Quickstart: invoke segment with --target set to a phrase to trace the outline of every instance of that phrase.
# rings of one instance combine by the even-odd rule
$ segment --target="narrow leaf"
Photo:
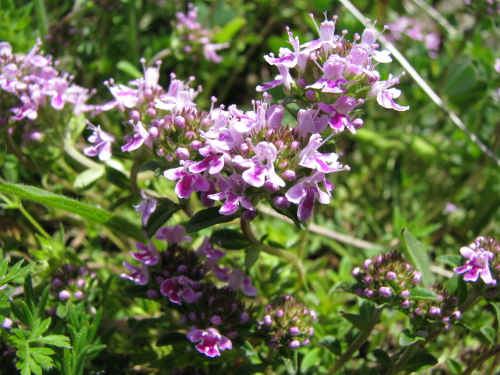
[[[248,241],[241,232],[234,230],[226,228],[222,228],[214,231],[211,236],[210,241],[212,244],[216,244],[221,247],[225,249],[234,250],[239,250],[244,249],[250,246]]]
[[[245,262],[246,270],[248,271],[255,263],[258,259],[263,246],[262,244],[258,244],[250,247],[245,251]]]
[[[175,213],[181,209],[179,206],[167,206],[161,205],[158,207],[156,209],[150,217],[146,226],[142,228],[147,232],[149,238],[151,238],[156,234],[157,230],[163,226]]]
[[[156,344],[156,346],[163,346],[170,345],[185,344],[189,342],[186,336],[186,334],[178,332],[169,332],[159,338]]]
[[[32,201],[57,208],[80,215],[85,218],[107,226],[110,228],[141,242],[145,240],[143,235],[141,229],[127,221],[99,208],[64,197],[45,190],[30,186],[18,184],[10,183],[0,180],[0,191],[18,196],[23,199]]]
[[[450,358],[449,358],[446,360],[446,364],[450,372],[454,375],[458,375],[462,373],[463,369],[462,370],[462,365],[457,360]]]
[[[430,264],[427,252],[422,245],[407,229],[403,228],[401,231],[400,235],[403,245],[403,253],[407,256],[409,260],[422,275],[422,280],[424,285],[426,286],[431,284],[433,280],[433,276],[430,272]]]
[[[410,300],[428,300],[439,301],[440,298],[438,294],[429,289],[417,287],[414,288],[410,290],[410,296],[407,298]]]
[[[63,335],[50,335],[45,337],[37,339],[36,341],[40,343],[48,344],[56,346],[70,349],[71,347],[68,337]]]
[[[220,207],[211,207],[206,209],[199,211],[191,218],[187,224],[186,229],[187,233],[192,233],[212,226],[218,224],[229,222],[241,216],[237,213],[230,215],[223,215],[219,213]]]

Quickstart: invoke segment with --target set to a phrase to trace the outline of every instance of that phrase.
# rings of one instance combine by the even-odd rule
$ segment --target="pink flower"
[[[223,336],[219,333],[217,329],[213,328],[207,328],[205,331],[197,329],[193,329],[187,334],[187,338],[193,343],[198,342],[200,343],[195,346],[199,352],[204,354],[209,357],[214,358],[212,357],[220,356],[220,350],[232,349],[232,343],[227,337]]]
[[[210,185],[208,181],[200,174],[193,174],[188,171],[189,167],[195,163],[195,162],[188,160],[180,162],[184,164],[183,166],[167,170],[163,173],[166,178],[173,181],[178,180],[175,188],[175,192],[179,198],[183,198],[186,199],[190,197],[193,192],[206,191],[210,190]]]
[[[409,106],[400,106],[392,100],[399,97],[402,91],[394,88],[388,88],[394,85],[399,83],[399,77],[404,76],[404,71],[400,76],[394,77],[390,75],[388,81],[379,81],[373,84],[367,94],[367,99],[377,96],[377,102],[382,106],[386,108],[393,109],[399,111],[405,111],[409,109]]]
[[[133,266],[127,261],[124,261],[123,264],[126,269],[132,273],[128,275],[124,273],[120,275],[121,278],[128,279],[135,282],[139,285],[147,285],[149,278],[149,272],[148,268],[145,264],[141,264],[139,267]]]
[[[454,271],[458,274],[464,274],[464,280],[468,281],[477,282],[479,275],[486,285],[496,285],[497,281],[493,279],[489,267],[489,262],[494,259],[494,254],[481,248],[478,248],[473,244],[468,247],[463,247],[459,250],[464,258],[468,259],[463,266],[455,268]]]
[[[111,144],[115,142],[114,136],[109,133],[105,132],[101,129],[99,125],[97,127],[90,123],[88,123],[87,129],[93,130],[93,134],[88,138],[89,143],[90,142],[95,144],[86,148],[83,151],[84,154],[91,157],[98,155],[98,156],[101,161],[105,161],[110,159],[112,155],[112,151]]]
[[[149,239],[149,247],[140,242],[136,242],[136,247],[138,251],[137,253],[131,252],[130,253],[134,259],[139,260],[143,265],[153,266],[157,264],[159,260],[159,253],[154,244]],[[145,231],[144,233],[146,236],[147,234]]]
[[[245,196],[244,192],[246,188],[246,184],[241,175],[237,174],[233,174],[227,178],[221,177],[220,187],[222,191],[220,193],[207,195],[207,197],[214,200],[225,201],[219,212],[224,215],[230,215],[238,211],[240,204],[244,208],[252,211],[256,211],[249,199]]]
[[[143,200],[139,205],[135,206],[136,212],[141,213],[143,214],[142,219],[142,226],[144,227],[146,226],[150,216],[155,211],[158,200],[154,198],[147,195],[144,190],[141,190],[141,195],[143,199]]]
[[[284,187],[286,184],[276,173],[274,169],[274,162],[276,161],[278,153],[274,144],[266,142],[259,142],[254,148],[255,154],[252,158],[238,162],[240,166],[248,168],[242,175],[245,182],[255,187],[259,187],[263,186],[265,181],[267,180],[279,186]]]
[[[186,229],[180,224],[173,227],[165,227],[158,230],[155,239],[166,240],[169,245],[176,244],[180,245],[183,241],[185,242],[189,242],[193,239],[186,235]]]
[[[176,304],[181,305],[181,297],[185,302],[190,303],[194,302],[199,298],[198,294],[194,292],[190,285],[193,281],[184,276],[178,276],[163,281],[160,288],[160,292],[165,296],[169,298],[171,302]]]
[[[257,288],[256,288],[251,285],[252,281],[250,277],[244,278],[244,271],[237,269],[232,271],[230,276],[228,286],[231,290],[236,291],[240,288],[246,296],[253,297],[257,296],[258,292]]]

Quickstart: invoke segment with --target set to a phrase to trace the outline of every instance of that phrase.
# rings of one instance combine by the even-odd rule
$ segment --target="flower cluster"
[[[476,282],[480,277],[486,285],[493,287],[497,286],[500,272],[500,245],[494,238],[486,238],[481,236],[468,246],[462,247],[460,251],[463,257],[467,259],[464,265],[453,269],[458,274],[464,274],[464,280],[470,282]],[[493,296],[496,290],[493,290],[488,293]]]
[[[220,351],[233,348],[231,340],[236,337],[238,328],[249,321],[250,316],[237,294],[240,289],[245,295],[253,297],[257,295],[257,289],[251,285],[251,278],[244,278],[244,272],[238,269],[221,268],[216,264],[226,253],[213,247],[206,237],[196,252],[182,246],[182,242],[191,241],[181,224],[180,226],[160,228],[154,239],[167,241],[167,248],[163,251],[159,251],[150,239],[147,245],[137,242],[137,252],[130,252],[133,258],[140,262],[140,266],[134,266],[124,261],[124,266],[131,273],[120,276],[133,281],[148,288],[147,295],[150,299],[165,301],[170,308],[174,308],[182,312],[181,322],[191,329],[187,336],[190,341],[198,343],[196,347],[198,351],[212,357],[220,355]],[[225,287],[219,288],[206,283],[205,277],[208,272],[212,272],[220,281],[228,283]]]
[[[40,39],[30,52],[24,56],[12,55],[12,46],[7,42],[0,42],[0,88],[16,97],[19,105],[10,109],[14,113],[9,119],[16,120],[27,119],[33,121],[37,119],[40,110],[52,109],[57,111],[61,111],[66,108],[71,108],[72,113],[76,115],[95,109],[93,105],[86,104],[87,99],[94,92],[72,83],[73,77],[67,73],[60,73],[57,69],[58,62],[52,60],[52,56],[45,56],[39,50],[41,43]],[[48,116],[41,116],[43,121]],[[52,124],[44,124],[49,128]]]
[[[289,295],[281,295],[265,307],[266,316],[258,323],[258,330],[267,336],[266,344],[273,348],[287,347],[291,349],[295,349],[310,344],[310,338],[314,333],[313,323],[317,321],[317,314],[313,311],[306,308],[306,306]]]
[[[342,36],[335,34],[337,15],[331,20],[326,19],[318,28],[319,39],[300,44],[299,39],[288,30],[289,42],[293,49],[280,48],[279,56],[275,57],[272,53],[264,57],[268,63],[277,67],[280,73],[274,80],[257,87],[257,91],[265,91],[283,84],[286,95],[295,95],[300,98],[297,104],[308,109],[315,108],[318,115],[325,114],[329,116],[328,123],[335,132],[347,129],[354,133],[356,128],[362,126],[363,122],[353,111],[366,100],[373,98],[383,107],[402,111],[410,109],[397,104],[392,100],[400,96],[401,91],[391,87],[399,82],[399,77],[391,77],[386,81],[380,81],[380,74],[375,68],[378,63],[387,63],[392,61],[389,51],[378,51],[377,36],[368,19],[367,26],[361,36],[355,34],[353,43],[344,38],[348,30],[342,30]],[[290,69],[294,69],[295,77],[290,73]]]
[[[187,13],[177,12],[176,15],[177,21],[176,28],[184,45],[183,50],[185,53],[197,56],[201,51],[206,60],[218,63],[222,61],[221,57],[217,55],[216,51],[229,47],[229,43],[222,43],[218,44],[214,43],[210,43],[210,32],[206,29],[197,21],[198,15],[198,8],[189,3]]]
[[[411,323],[417,330],[426,330],[432,328],[443,328],[449,330],[453,322],[458,320],[461,316],[461,312],[457,308],[457,298],[451,295],[445,290],[441,284],[435,283],[430,288],[434,293],[438,295],[439,300],[430,300],[410,301],[404,305],[402,305],[404,311],[409,315]]]
[[[410,290],[416,286],[422,280],[422,276],[398,251],[393,251],[370,258],[364,261],[362,267],[356,267],[351,273],[357,281],[359,286],[356,292],[358,296],[372,300],[378,304],[388,303],[394,306],[408,307],[412,304],[408,299],[410,296]]]
[[[78,267],[72,264],[62,266],[54,272],[51,277],[51,288],[50,293],[55,296],[57,296],[62,301],[70,299],[73,297],[76,299],[81,299],[85,297],[85,290],[89,287],[96,275],[95,273],[90,271],[87,267],[82,266]]]
[[[390,41],[398,41],[402,39],[404,34],[405,35],[414,40],[422,41],[428,51],[429,57],[437,59],[441,41],[439,35],[434,31],[429,30],[429,23],[422,22],[412,18],[401,16],[393,23],[389,24],[390,32],[387,37]]]

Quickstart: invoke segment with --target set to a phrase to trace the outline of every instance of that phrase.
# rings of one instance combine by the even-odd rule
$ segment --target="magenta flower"
[[[489,262],[494,259],[494,254],[481,248],[477,248],[473,245],[467,247],[463,247],[459,250],[464,258],[468,259],[463,266],[454,268],[454,271],[458,274],[464,274],[464,280],[468,281],[477,282],[479,275],[486,285],[496,285],[497,281],[493,279],[489,267]]]
[[[220,355],[220,350],[232,349],[232,343],[227,337],[223,336],[219,333],[217,329],[213,328],[207,328],[205,331],[197,329],[192,329],[187,335],[187,337],[192,343],[199,342],[195,347],[199,352],[204,354],[207,356],[212,358]]]
[[[129,275],[124,273],[120,275],[121,278],[128,279],[135,282],[139,285],[147,285],[149,278],[149,272],[148,268],[145,264],[141,264],[139,267],[133,266],[127,261],[123,261],[123,265],[131,274]]]
[[[149,239],[149,245],[145,245],[140,242],[136,242],[136,247],[138,251],[137,253],[129,252],[135,260],[139,260],[143,264],[149,266],[153,266],[157,264],[159,260],[159,253],[154,244]],[[145,231],[144,233],[146,236],[147,234]]]
[[[271,182],[279,186],[284,187],[286,184],[276,173],[274,169],[274,163],[276,160],[278,153],[274,144],[266,142],[260,142],[254,147],[255,155],[251,159],[240,161],[237,163],[243,167],[250,167],[242,174],[244,181],[255,187],[259,187],[263,186],[266,179]]]
[[[210,190],[210,185],[208,181],[200,174],[194,174],[189,172],[188,170],[191,165],[196,163],[192,161],[186,160],[181,167],[171,169],[164,171],[164,176],[168,179],[174,181],[179,180],[176,185],[175,190],[178,197],[186,199],[190,197],[193,192],[206,191]]]
[[[258,292],[257,288],[256,288],[251,285],[252,281],[250,277],[244,278],[244,272],[239,269],[234,269],[231,274],[229,278],[228,286],[231,290],[236,291],[240,288],[246,296],[253,297],[257,296]]]
[[[136,212],[144,214],[142,216],[142,227],[146,226],[149,219],[152,213],[155,211],[158,200],[154,198],[147,195],[144,190],[141,190],[141,195],[143,199],[143,200],[139,205],[135,206]]]
[[[399,83],[399,77],[404,76],[404,71],[400,76],[394,77],[390,75],[388,81],[379,81],[373,84],[367,94],[367,99],[377,96],[377,102],[382,106],[386,108],[393,109],[399,111],[405,111],[409,109],[409,106],[401,106],[394,102],[394,99],[400,97],[401,91],[395,88],[388,88],[394,85]]]
[[[198,296],[191,287],[192,280],[184,276],[178,276],[163,281],[160,287],[160,291],[162,294],[170,299],[170,301],[176,304],[181,305],[182,300],[188,303],[194,303],[198,298]]]
[[[135,134],[132,136],[128,136],[128,143],[121,147],[122,152],[128,152],[133,151],[137,149],[143,145],[141,144],[146,144],[150,148],[152,148],[152,140],[150,135],[148,131],[143,126],[142,122],[138,121],[134,126]]]
[[[328,122],[336,134],[337,133],[343,131],[346,127],[351,133],[356,134],[356,129],[354,123],[350,119],[349,114],[355,107],[364,102],[363,99],[356,100],[353,98],[348,96],[342,95],[336,101],[334,105],[328,105],[324,103],[318,103],[318,107],[324,112],[332,115]]]
[[[299,205],[298,210],[298,219],[303,222],[307,221],[311,218],[314,206],[316,200],[323,204],[328,204],[330,201],[330,192],[333,188],[333,186],[325,177],[325,173],[321,172],[316,172],[314,175],[300,179],[297,183],[288,190],[285,197],[291,202]],[[327,192],[323,192],[318,186],[319,181],[323,183]]]
[[[93,134],[87,140],[95,145],[85,148],[83,151],[84,154],[91,157],[98,155],[98,156],[101,161],[105,161],[110,159],[112,155],[112,151],[111,144],[115,142],[114,136],[109,133],[105,132],[101,129],[99,125],[97,127],[90,123],[88,123],[87,129],[93,130]]]
[[[207,195],[207,197],[214,200],[225,201],[225,202],[218,212],[224,215],[230,215],[238,211],[240,204],[244,208],[251,211],[256,211],[250,200],[245,196],[244,192],[246,188],[246,184],[241,175],[237,174],[234,174],[227,178],[221,176],[220,186],[222,191],[220,193]]]
[[[209,237],[205,237],[202,243],[199,247],[196,252],[197,255],[200,256],[204,255],[205,256],[209,259],[219,260],[221,258],[225,255],[226,255],[226,252],[213,248],[213,247],[209,241],[210,239]]]
[[[338,155],[334,153],[322,154],[317,150],[322,144],[321,134],[313,134],[310,138],[309,144],[303,149],[299,155],[299,165],[312,169],[315,169],[321,172],[329,173],[346,169],[345,167],[338,163]]]
[[[173,227],[165,227],[158,230],[155,239],[166,240],[169,245],[176,244],[180,245],[183,241],[185,242],[189,242],[193,239],[186,235],[186,231],[184,227],[180,224]]]

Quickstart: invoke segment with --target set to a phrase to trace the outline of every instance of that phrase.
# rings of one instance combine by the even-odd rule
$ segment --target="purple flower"
[[[187,337],[192,343],[199,342],[195,347],[199,352],[204,354],[209,357],[214,358],[212,357],[220,356],[220,352],[227,349],[232,350],[232,343],[227,337],[223,336],[219,333],[217,329],[213,328],[207,328],[205,331],[194,328],[187,335]]]
[[[133,151],[137,149],[143,145],[141,144],[146,144],[150,148],[152,148],[152,140],[150,135],[148,131],[143,126],[142,122],[138,121],[137,124],[133,124],[135,132],[134,136],[128,136],[128,143],[121,147],[122,152],[128,152]]]
[[[136,247],[138,251],[137,253],[129,252],[135,260],[139,260],[143,264],[149,266],[153,266],[157,264],[159,260],[159,253],[154,244],[149,239],[149,247],[140,242],[136,242]],[[145,231],[144,233],[146,236],[147,234]]]
[[[181,162],[184,166],[167,170],[164,172],[164,176],[168,179],[174,181],[179,180],[176,185],[175,190],[178,197],[186,199],[190,197],[193,192],[206,191],[210,190],[210,185],[208,181],[202,175],[197,173],[195,174],[189,172],[188,170],[191,165],[196,162],[187,160]]]
[[[489,267],[489,262],[494,259],[494,254],[481,248],[474,249],[471,247],[463,247],[459,250],[464,258],[468,259],[463,266],[454,268],[454,271],[458,274],[464,274],[464,280],[468,281],[477,282],[479,275],[486,285],[496,285],[497,281],[493,279]]]
[[[317,200],[323,204],[328,204],[330,201],[330,192],[333,188],[333,186],[325,177],[325,173],[321,172],[316,172],[314,175],[302,178],[286,192],[286,197],[289,201],[299,205],[298,212],[298,219],[304,222],[309,220],[312,215],[315,200]],[[323,182],[324,185],[327,192],[326,193],[319,189],[318,182]]]
[[[409,106],[401,106],[395,103],[393,99],[400,97],[401,91],[394,88],[388,88],[394,85],[399,83],[399,77],[404,76],[404,71],[400,76],[394,77],[390,75],[388,81],[379,81],[373,84],[367,94],[367,99],[371,98],[376,96],[379,104],[385,108],[394,109],[398,111],[405,111],[409,109]]]
[[[173,227],[165,227],[158,230],[155,239],[166,240],[169,245],[176,244],[180,245],[183,241],[185,242],[189,242],[193,239],[186,235],[186,231],[184,227],[180,224]]]
[[[160,292],[165,296],[169,298],[171,302],[176,304],[181,305],[181,296],[184,301],[188,303],[194,303],[198,298],[197,292],[196,294],[191,287],[192,280],[184,276],[178,276],[163,281],[160,288]]]
[[[362,99],[356,100],[351,97],[343,95],[339,97],[333,105],[329,105],[322,103],[318,103],[318,107],[324,112],[332,115],[328,122],[334,131],[337,133],[342,131],[346,128],[355,135],[356,131],[354,123],[350,120],[349,116],[349,112],[353,110],[355,107],[364,102]]]
[[[354,82],[356,81],[349,81],[344,78],[343,74],[345,67],[345,59],[344,59],[337,55],[331,55],[328,59],[323,66],[323,76],[318,81],[313,84],[305,87],[307,88],[318,89],[323,89],[320,91],[327,93],[332,93],[336,94],[341,93],[345,93],[348,91],[344,88],[339,86]]]
[[[121,278],[128,279],[135,282],[139,285],[147,285],[149,278],[149,272],[148,268],[145,264],[141,264],[139,267],[133,266],[127,261],[124,261],[123,264],[126,269],[130,272],[133,272],[129,275],[124,273],[120,275]]]
[[[266,142],[259,142],[254,148],[255,154],[257,154],[250,159],[236,162],[241,166],[248,168],[242,175],[244,180],[249,184],[255,187],[259,187],[263,186],[266,179],[271,182],[279,186],[284,187],[286,184],[276,173],[274,169],[274,163],[276,160],[278,153],[274,144]]]
[[[338,155],[334,153],[322,154],[316,150],[323,144],[320,134],[313,134],[310,138],[308,145],[303,149],[299,155],[299,165],[312,169],[315,169],[321,172],[329,173],[346,169],[342,165],[337,162],[338,158]]]
[[[142,227],[146,226],[149,219],[152,213],[155,211],[158,200],[154,198],[147,195],[144,190],[141,190],[141,195],[143,199],[143,200],[139,205],[135,206],[136,212],[144,214],[142,216]]]
[[[91,157],[98,155],[98,156],[101,161],[105,161],[110,159],[112,155],[111,144],[115,142],[114,136],[109,133],[102,131],[99,125],[97,127],[90,123],[88,123],[87,129],[93,130],[93,134],[88,138],[89,143],[90,142],[95,144],[86,148],[83,151],[84,154]]]
[[[241,175],[237,174],[234,174],[227,178],[222,176],[219,185],[222,191],[220,193],[207,195],[207,197],[214,200],[225,201],[219,212],[224,215],[230,215],[238,211],[240,203],[243,208],[252,211],[256,211],[250,200],[245,196],[244,192],[246,188],[246,184]]]
[[[213,248],[209,241],[209,237],[205,237],[202,243],[196,252],[199,256],[203,255],[207,257],[209,259],[213,259],[218,260],[223,257],[226,253],[224,251]]]
[[[250,277],[244,278],[244,272],[236,268],[231,274],[229,280],[228,286],[231,290],[236,291],[240,288],[244,294],[250,297],[254,297],[257,296],[258,292],[257,288],[256,288],[251,285],[252,281]]]

